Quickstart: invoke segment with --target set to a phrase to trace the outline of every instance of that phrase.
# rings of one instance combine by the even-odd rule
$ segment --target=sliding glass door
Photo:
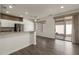
[[[57,22],[56,23],[56,34],[55,32],[56,36],[56,39],[59,39],[64,40],[65,32],[65,28],[64,21],[59,21]]]
[[[61,20],[63,21],[56,21],[55,30],[56,28],[56,34],[55,32],[56,39],[66,40],[67,41],[71,41],[71,38],[72,34],[71,36],[72,32],[72,21],[70,20],[65,20],[67,21]]]
[[[65,40],[70,41],[71,41],[72,33],[72,21],[70,20],[66,21],[65,20],[66,26],[66,35]]]

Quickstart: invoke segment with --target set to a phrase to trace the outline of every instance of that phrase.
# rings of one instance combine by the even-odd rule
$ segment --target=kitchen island
[[[6,55],[7,53],[7,55],[16,51],[23,48],[33,44],[36,44],[36,33],[33,31],[29,31],[31,32],[0,32],[0,55]]]

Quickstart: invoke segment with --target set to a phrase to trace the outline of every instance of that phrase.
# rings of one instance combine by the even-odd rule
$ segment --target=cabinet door
[[[2,20],[1,23],[1,27],[14,27],[14,23],[10,21],[6,20]]]

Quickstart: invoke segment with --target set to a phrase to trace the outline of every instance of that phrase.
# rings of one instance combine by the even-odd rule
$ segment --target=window
[[[60,34],[64,34],[64,25],[56,25],[56,33]]]
[[[40,32],[43,32],[43,24],[42,23],[38,23],[38,29],[36,29]]]
[[[71,35],[72,33],[72,21],[66,21],[66,35]]]

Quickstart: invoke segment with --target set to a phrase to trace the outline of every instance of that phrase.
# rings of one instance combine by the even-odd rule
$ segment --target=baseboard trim
[[[26,46],[24,46],[18,49],[12,51],[12,52],[5,54],[3,55],[11,55],[13,53],[25,48],[30,46],[34,44],[29,44]]]
[[[48,38],[50,37],[41,36],[37,35],[36,37],[40,37],[46,39],[56,39],[54,38]]]

